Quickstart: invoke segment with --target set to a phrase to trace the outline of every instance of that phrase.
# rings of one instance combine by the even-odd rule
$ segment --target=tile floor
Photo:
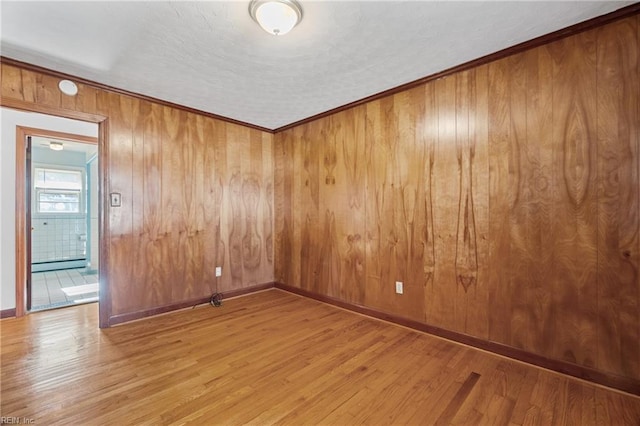
[[[92,274],[87,274],[84,268],[32,273],[32,306],[31,311],[37,311],[98,301],[98,275],[94,273]]]

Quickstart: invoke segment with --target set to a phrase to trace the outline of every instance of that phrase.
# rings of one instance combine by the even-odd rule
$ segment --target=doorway
[[[99,251],[98,212],[99,208],[98,143],[97,138],[38,129],[19,128],[26,145],[25,168],[25,191],[27,235],[26,291],[26,307],[29,312],[40,311],[99,301]]]

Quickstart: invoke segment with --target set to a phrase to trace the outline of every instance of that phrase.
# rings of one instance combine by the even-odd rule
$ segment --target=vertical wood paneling
[[[294,210],[293,233],[293,264],[296,269],[294,278],[302,288],[314,291],[322,291],[318,286],[318,267],[323,259],[319,259],[320,249],[319,241],[320,237],[319,205],[320,153],[320,146],[315,140],[318,130],[318,123],[311,123],[298,129],[293,147],[294,151],[294,170],[299,171],[294,176],[293,184],[295,197],[292,201]]]
[[[189,298],[197,298],[201,293],[202,289],[206,283],[206,270],[213,270],[213,265],[204,264],[204,243],[203,190],[204,172],[202,160],[204,152],[202,127],[198,122],[197,114],[188,113],[186,122],[188,139],[191,143],[189,145],[190,149],[184,149],[183,153],[188,154],[185,161],[185,180],[188,184],[184,193],[186,200],[185,206],[187,212],[185,233],[187,238],[186,255],[187,259],[186,266],[189,270],[186,275],[187,281],[190,285],[189,291],[184,294]]]
[[[144,199],[143,208],[143,236],[142,241],[144,245],[141,249],[142,253],[147,253],[146,273],[149,284],[149,302],[153,305],[158,306],[167,303],[163,293],[163,285],[164,280],[163,271],[162,241],[164,236],[162,230],[163,207],[162,202],[162,166],[163,162],[161,132],[163,108],[151,103],[147,121],[145,122],[143,152],[143,163],[142,167],[146,172],[143,176],[143,195]]]
[[[465,333],[487,339],[489,323],[487,308],[489,301],[489,235],[489,190],[488,123],[488,66],[483,66],[470,71],[469,84],[473,89],[473,96],[469,106],[468,148],[469,156],[469,185],[468,194],[473,200],[471,212],[474,218],[475,238],[475,258],[476,262],[475,281],[464,294],[466,309],[464,320],[465,324]]]
[[[110,229],[109,251],[111,264],[119,266],[109,271],[110,281],[114,284],[111,288],[112,314],[117,314],[128,311],[139,293],[138,288],[129,289],[127,284],[133,282],[133,269],[136,256],[132,248],[133,232],[132,214],[134,201],[132,184],[133,180],[133,139],[134,102],[133,98],[124,98],[114,94],[105,94],[106,108],[112,112],[110,127],[109,159],[112,163],[118,165],[119,170],[110,170],[109,176],[110,184],[109,192],[121,193],[121,207],[108,208],[108,218]],[[128,296],[133,293],[133,297]]]
[[[388,163],[394,160],[390,153],[384,151],[384,147],[381,127],[385,121],[382,111],[384,99],[366,104],[366,120],[365,135],[366,145],[365,164],[366,174],[365,212],[366,238],[365,245],[366,265],[366,276],[365,305],[389,310],[389,306],[381,305],[393,297],[391,286],[382,287],[385,280],[389,282],[389,270],[393,262],[393,259],[381,253],[386,237],[382,226],[391,220],[384,214],[383,209],[387,193],[384,182],[387,176]],[[384,256],[385,262],[377,261]]]
[[[410,165],[406,163],[405,155],[411,155],[414,147],[414,121],[403,115],[411,112],[407,104],[411,99],[406,92],[367,104],[367,124],[365,135],[369,148],[367,168],[367,197],[366,218],[368,245],[366,253],[367,258],[366,303],[383,310],[404,310],[408,316],[414,314],[406,302],[406,298],[395,294],[394,281],[403,281],[409,292],[408,250],[407,213],[402,184],[403,174],[408,172]],[[415,298],[414,302],[423,303],[424,297]],[[399,124],[402,120],[408,128],[401,129]],[[403,154],[402,149],[408,151]],[[406,192],[409,197],[413,195]]]
[[[32,99],[25,97],[24,90],[35,87],[35,85],[23,85],[22,73],[28,73],[18,68],[2,65],[2,97],[15,99],[32,101]]]
[[[178,179],[174,174],[172,164],[174,154],[172,148],[174,141],[172,135],[166,130],[167,126],[171,121],[171,109],[163,106],[161,109],[161,156],[162,160],[161,169],[161,174],[162,178],[161,183],[161,238],[161,255],[162,281],[177,282],[178,276],[173,270],[173,262],[172,257],[175,253],[175,249],[172,246],[174,221],[173,217],[174,213],[174,203],[172,193],[172,189]],[[165,302],[172,299],[172,286],[162,286],[162,297]]]
[[[262,271],[261,276],[274,274],[274,204],[274,182],[275,166],[273,140],[273,136],[260,132],[260,138],[259,145],[262,150],[262,175],[263,187],[261,191],[261,204],[257,211],[259,224],[263,238],[264,246],[262,253],[261,267]]]
[[[438,112],[438,123],[437,150],[435,154],[433,182],[434,189],[433,200],[434,231],[436,235],[435,249],[436,255],[436,264],[434,278],[434,292],[435,306],[433,314],[434,323],[440,327],[456,329],[456,309],[461,309],[458,300],[458,284],[456,276],[456,254],[460,192],[460,168],[458,163],[456,133],[456,75],[435,82],[436,101]]]
[[[366,177],[365,162],[361,160],[365,154],[365,108],[361,107],[345,112],[348,125],[340,135],[341,154],[343,175],[347,188],[346,206],[350,209],[342,212],[348,226],[342,228],[343,220],[339,217],[337,224],[340,230],[341,244],[345,249],[342,260],[343,272],[341,283],[346,299],[353,303],[363,304],[365,299],[366,285],[366,268],[365,249],[366,227],[366,207],[364,198],[366,187]]]
[[[526,59],[524,54],[519,54],[506,59],[509,71],[506,82],[509,91],[508,104],[509,148],[508,165],[509,169],[507,187],[509,196],[508,203],[509,218],[507,227],[509,246],[510,266],[506,273],[509,297],[509,304],[511,312],[510,331],[505,340],[512,346],[522,347],[521,336],[527,334],[527,323],[521,312],[523,303],[528,305],[529,301],[521,296],[530,286],[527,260],[531,254],[527,234],[527,230],[530,225],[526,185],[529,159],[527,155],[527,100]]]
[[[276,134],[277,278],[286,284],[518,348],[548,357],[631,377],[640,378],[640,277],[638,273],[639,170],[638,17],[633,17],[425,84],[421,87],[367,103],[360,112],[345,111]],[[351,264],[343,242],[361,221],[351,202],[353,188],[360,188],[364,210],[364,281],[346,273]],[[363,174],[364,184],[343,181],[351,169]],[[405,295],[395,295],[394,281],[405,281]],[[364,128],[364,137],[350,131],[360,123]]]
[[[434,171],[435,157],[438,140],[438,105],[436,101],[436,84],[425,85],[424,98],[424,107],[423,116],[419,117],[422,133],[422,142],[424,146],[424,168],[423,172],[424,186],[424,227],[420,233],[420,238],[424,248],[422,261],[425,286],[425,309],[423,321],[434,324],[438,318],[434,310],[440,307],[435,298],[437,287],[435,283],[436,259],[436,236],[434,222]]]
[[[148,102],[135,99],[132,105],[133,116],[132,121],[131,159],[132,163],[131,196],[131,221],[132,225],[131,234],[136,237],[131,240],[134,249],[131,255],[133,259],[131,277],[132,282],[139,282],[144,281],[146,272],[149,268],[147,264],[148,256],[144,250],[146,238],[144,234],[144,203],[145,199],[144,190],[144,144],[145,124],[152,109]],[[126,312],[135,307],[135,300],[139,300],[141,296],[139,287],[133,287],[127,296],[118,306]]]
[[[228,140],[226,124],[220,123],[218,126],[216,122],[213,126],[215,165],[216,175],[214,180],[215,194],[214,202],[215,204],[214,217],[218,225],[216,231],[217,236],[216,247],[216,265],[223,267],[223,272],[222,276],[216,278],[216,290],[219,291],[225,289],[231,288],[231,272],[228,261],[229,257],[229,231],[231,224],[227,213],[229,207],[228,198],[228,194],[230,190],[228,182],[227,152]]]
[[[319,212],[318,216],[319,222],[319,255],[316,261],[317,285],[316,291],[323,291],[331,296],[346,299],[346,295],[341,293],[341,257],[338,232],[336,228],[336,217],[337,211],[343,210],[345,205],[339,201],[339,188],[346,189],[347,185],[340,178],[335,176],[339,173],[336,169],[339,159],[338,151],[340,126],[341,122],[334,116],[326,121],[327,126],[318,133],[314,134],[311,143],[320,145],[322,150],[321,154],[322,160],[319,177]],[[343,224],[349,223],[344,220],[339,221]]]
[[[364,299],[365,286],[360,284],[365,280],[363,236],[365,219],[364,214],[364,163],[360,161],[364,153],[363,108],[356,108],[330,117],[325,128],[318,135],[327,139],[327,144],[320,139],[313,141],[323,147],[323,159],[319,182],[320,226],[322,230],[318,271],[320,283],[328,283],[327,293],[331,296],[361,304]]]
[[[486,98],[479,101],[477,96],[478,88],[475,69],[456,75],[456,155],[459,180],[459,191],[457,209],[456,240],[455,251],[456,297],[455,322],[459,329],[467,331],[472,327],[482,329],[487,317],[477,310],[478,305],[471,302],[478,296],[482,296],[486,282],[480,283],[479,278],[486,278],[479,273],[480,269],[479,257],[482,246],[478,217],[478,200],[482,203],[485,199],[477,199],[480,187],[486,187],[487,174],[483,172],[482,164],[477,156],[486,146],[486,141],[476,135],[476,112],[479,108],[478,102],[486,105]]]
[[[526,106],[525,133],[521,134],[518,164],[520,168],[520,186],[518,203],[513,210],[518,222],[524,224],[518,227],[520,240],[516,240],[513,244],[515,279],[511,284],[519,290],[514,292],[512,316],[513,330],[510,344],[538,353],[545,352],[552,341],[547,337],[554,335],[555,323],[550,301],[553,290],[550,279],[554,266],[551,207],[552,203],[552,172],[549,166],[553,149],[552,136],[552,86],[546,82],[551,80],[552,65],[548,53],[544,48],[523,53],[524,74],[522,77],[524,84]]]
[[[596,136],[595,69],[596,53],[594,32],[586,32],[557,42],[549,46],[553,63],[553,133],[554,151],[552,164],[556,194],[553,201],[554,235],[554,283],[553,302],[555,310],[555,335],[553,353],[555,358],[594,367],[596,361],[597,297],[596,277],[597,263],[597,224],[596,161],[597,155]]]
[[[172,299],[181,292],[190,293],[190,279],[186,275],[187,271],[186,246],[186,214],[184,202],[184,192],[186,183],[187,173],[184,155],[182,151],[177,152],[174,151],[166,157],[169,163],[172,178],[168,183],[168,195],[171,201],[169,213],[169,219],[171,223],[171,229],[168,244],[167,262],[169,266],[170,278],[175,283],[171,288],[170,294]],[[187,138],[186,112],[167,108],[165,112],[165,131],[168,136],[168,147],[173,148],[183,138]]]
[[[426,125],[421,119],[426,108],[424,88],[420,87],[367,105],[366,129],[367,153],[367,199],[366,206],[367,238],[366,263],[367,277],[367,300],[379,309],[403,311],[407,317],[423,321],[425,317],[426,293],[432,291],[435,257],[432,209],[432,188],[431,181],[434,144],[432,139],[425,137]],[[404,285],[404,295],[396,295],[394,281],[402,281]]]
[[[75,105],[69,108],[70,109],[86,112],[93,114],[97,113],[97,105],[96,105],[98,90],[92,87],[83,84],[79,84],[78,94],[75,98]]]
[[[274,192],[265,183],[273,176],[272,135],[131,97],[97,89],[80,84],[77,97],[62,96],[57,88],[58,78],[2,64],[2,97],[30,103],[34,110],[73,111],[106,117],[106,151],[101,153],[108,184],[103,188],[110,270],[101,272],[108,280],[110,299],[103,304],[108,310],[104,318],[138,312],[207,297],[214,291],[273,281],[273,262],[265,252],[266,238],[273,233],[273,213],[268,211]],[[242,243],[247,223],[251,224],[250,247],[261,247],[258,256],[250,248],[248,262],[243,262]],[[108,195],[111,191],[122,194],[122,207],[108,207]],[[223,277],[214,280],[214,267],[223,266]]]
[[[38,86],[36,80],[37,74],[33,72],[25,70],[22,70],[19,74],[19,88],[17,92],[23,100],[30,102],[37,103],[36,95],[37,87]]]
[[[489,298],[493,307],[489,311],[489,339],[494,341],[509,342],[511,334],[511,293],[509,273],[509,269],[499,266],[511,264],[509,233],[510,216],[509,211],[512,203],[511,184],[511,173],[510,164],[511,148],[509,66],[509,57],[489,64],[489,142],[490,174],[489,183],[490,253]]]
[[[242,158],[245,153],[247,144],[248,130],[227,126],[227,137],[232,143],[227,146],[226,155],[227,173],[226,177],[228,188],[224,202],[228,203],[228,207],[225,210],[228,222],[230,225],[228,237],[228,255],[227,257],[229,266],[226,270],[230,272],[231,277],[230,288],[236,288],[240,287],[243,279],[243,247],[242,247],[245,223],[242,213],[243,209],[242,200],[242,185],[243,181],[242,170]]]
[[[601,29],[598,35],[597,53],[597,114],[598,234],[598,338],[601,343],[598,347],[598,367],[607,370],[619,370],[627,376],[640,377],[640,327],[629,327],[629,324],[640,324],[639,256],[640,252],[639,219],[640,212],[638,164],[639,152],[638,101],[640,89],[638,74],[638,57],[637,20],[625,20]]]
[[[216,158],[217,138],[217,127],[214,122],[198,116],[198,125],[202,127],[203,152],[203,202],[202,209],[204,233],[203,249],[204,273],[204,283],[212,294],[217,292],[218,278],[215,277],[215,266],[224,264],[218,261],[220,238],[220,202],[219,198],[220,192],[218,182],[219,165]]]
[[[475,83],[470,81],[475,75],[472,70],[458,74],[455,79],[456,85],[455,91],[456,101],[455,115],[456,119],[456,157],[458,165],[459,189],[455,251],[456,249],[455,268],[456,281],[458,290],[462,289],[465,293],[476,286],[478,266],[477,255],[477,238],[475,226],[475,212],[472,188],[473,166],[475,154],[475,142],[470,124],[470,106],[475,103]],[[457,317],[464,316],[462,309],[456,309]]]
[[[425,295],[428,283],[425,276],[425,255],[429,262],[430,254],[427,250],[427,228],[433,225],[428,222],[426,206],[428,193],[426,186],[429,182],[425,178],[425,171],[430,169],[427,156],[428,148],[424,140],[423,122],[420,118],[424,116],[425,106],[424,88],[420,87],[394,96],[397,101],[397,125],[396,133],[399,137],[398,152],[398,161],[395,165],[395,173],[399,176],[394,187],[397,206],[394,212],[396,225],[400,236],[398,243],[397,260],[398,269],[406,271],[403,281],[405,297],[399,299],[399,304],[406,313],[407,317],[418,320],[424,320],[425,302]],[[385,283],[388,287],[394,283]]]
[[[294,256],[292,244],[293,234],[293,221],[294,221],[292,200],[294,196],[293,190],[294,150],[294,130],[288,130],[274,135],[274,199],[275,211],[274,226],[275,230],[274,255],[274,278],[279,282],[295,285],[296,281],[293,276],[294,271],[298,269],[294,264]]]
[[[262,255],[265,250],[265,245],[259,222],[258,214],[261,198],[261,190],[264,186],[262,164],[262,154],[263,150],[260,132],[251,129],[248,155],[242,157],[248,160],[243,165],[242,204],[244,209],[245,223],[244,233],[242,239],[242,249],[243,269],[245,273],[245,280],[254,284],[258,283],[262,272],[259,267],[264,264]]]
[[[54,77],[42,74],[37,74],[35,80],[35,102],[43,106],[58,108],[62,107],[62,96],[64,96],[61,91],[57,87],[58,79]]]
[[[187,298],[194,298],[198,296],[198,287],[204,283],[204,274],[203,239],[200,234],[203,230],[202,207],[202,189],[203,173],[201,160],[203,151],[201,136],[198,131],[197,118],[196,114],[188,113],[186,119],[188,140],[191,141],[189,150],[182,150],[186,154],[185,179],[188,184],[184,191],[185,201],[185,209],[187,213],[185,220],[186,226],[185,232],[186,236],[186,268],[190,270],[186,272],[187,280],[190,286]]]

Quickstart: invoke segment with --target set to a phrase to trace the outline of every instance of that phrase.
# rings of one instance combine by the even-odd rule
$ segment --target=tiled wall
[[[49,216],[41,216],[32,219],[32,263],[59,261],[81,259],[85,258],[86,249],[86,216],[80,216],[62,217],[55,215]]]

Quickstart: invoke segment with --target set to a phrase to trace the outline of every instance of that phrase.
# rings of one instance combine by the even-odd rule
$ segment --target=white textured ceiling
[[[0,4],[0,54],[12,58],[134,92],[271,129],[277,128],[463,63],[633,3],[625,1],[477,2],[380,1],[301,1],[304,13],[303,21],[287,35],[276,37],[265,33],[248,15],[248,1],[177,2],[14,2],[3,0]]]

